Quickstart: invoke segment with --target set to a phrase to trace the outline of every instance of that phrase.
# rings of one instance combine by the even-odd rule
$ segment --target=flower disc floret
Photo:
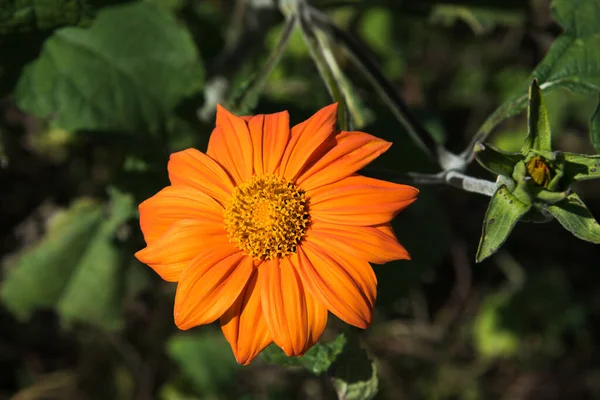
[[[296,252],[297,245],[304,237],[310,221],[306,195],[292,183],[274,175],[254,176],[250,181],[236,187],[224,210],[224,218],[227,231],[231,242],[256,260],[268,260],[277,257],[283,257]]]

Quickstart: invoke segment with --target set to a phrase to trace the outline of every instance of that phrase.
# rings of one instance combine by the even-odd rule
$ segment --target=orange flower
[[[388,149],[392,144],[363,132],[336,131],[337,104],[322,109],[306,121],[290,129],[288,112],[239,118],[218,105],[216,127],[212,133],[206,154],[192,148],[171,155],[168,167],[170,185],[140,205],[140,225],[148,247],[136,253],[136,258],[152,267],[164,280],[178,282],[175,300],[174,318],[178,327],[183,330],[218,320],[239,364],[247,364],[273,341],[289,356],[301,356],[317,342],[325,327],[329,311],[347,323],[365,329],[371,324],[376,294],[376,277],[369,263],[382,263],[398,259],[409,259],[409,253],[398,243],[389,223],[398,212],[416,200],[418,189],[362,176],[355,173]]]

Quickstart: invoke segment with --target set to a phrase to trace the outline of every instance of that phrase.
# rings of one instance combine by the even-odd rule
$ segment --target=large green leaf
[[[100,12],[90,29],[69,27],[58,30],[46,42],[39,58],[27,67],[19,80],[16,91],[16,100],[20,108],[38,117],[51,118],[59,127],[69,130],[102,130],[157,134],[163,131],[175,106],[185,97],[201,89],[203,82],[203,69],[190,34],[166,11],[146,1],[107,8]]]
[[[26,32],[36,30],[45,31],[63,25],[76,25],[89,20],[93,10],[88,1],[74,0],[3,0],[0,4],[0,34],[5,34],[15,32]]]
[[[134,213],[133,201],[130,196],[114,192],[109,205],[89,199],[81,199],[74,202],[70,208],[57,214],[51,221],[47,232],[42,240],[31,248],[25,250],[14,261],[13,265],[5,265],[9,272],[0,290],[0,296],[6,307],[20,319],[27,319],[36,309],[56,307],[59,313],[68,322],[80,321],[101,325],[107,328],[117,328],[121,311],[121,302],[124,291],[123,285],[125,274],[124,263],[130,259],[118,244],[117,235],[119,229]]]
[[[600,20],[600,2],[593,0],[552,0],[552,11],[554,19],[564,28],[564,33],[558,37],[547,54],[534,71],[531,78],[536,78],[543,91],[559,88],[564,88],[577,92],[591,94],[600,92],[600,53],[598,49],[600,45],[600,24],[596,21]],[[480,129],[478,136],[486,136],[502,121],[521,112],[527,105],[527,90],[525,84],[513,97],[501,106],[488,118]]]

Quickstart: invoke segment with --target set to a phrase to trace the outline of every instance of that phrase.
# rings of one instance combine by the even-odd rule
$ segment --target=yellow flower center
[[[547,187],[550,182],[551,178],[551,172],[549,166],[546,164],[541,156],[535,156],[529,160],[526,166],[529,174],[533,181],[538,185],[545,187]]]
[[[285,256],[296,252],[297,243],[304,237],[309,224],[309,217],[307,201],[305,193],[297,188],[294,184],[274,175],[265,175],[254,177],[249,181],[238,186],[234,190],[231,198],[227,203],[224,210],[224,218],[227,231],[231,242],[255,259],[262,260]]]

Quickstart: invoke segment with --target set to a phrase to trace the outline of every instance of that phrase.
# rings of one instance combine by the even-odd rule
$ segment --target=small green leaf
[[[551,133],[546,106],[540,89],[535,78],[531,84],[529,91],[528,120],[528,133],[521,151],[522,155],[526,155],[529,151],[533,149],[541,151],[551,151]]]
[[[488,144],[478,143],[475,148],[475,157],[476,159],[482,167],[495,174],[510,177],[512,176],[515,165],[524,158],[520,153],[508,153],[498,149]]]
[[[475,261],[480,262],[491,255],[495,253],[506,240],[516,224],[530,209],[532,205],[527,205],[519,201],[503,184],[492,197],[485,215],[482,229],[482,233]]]
[[[131,197],[118,193],[113,193],[110,207],[89,199],[79,199],[69,208],[54,217],[45,236],[39,243],[23,252],[9,268],[9,272],[0,292],[0,297],[7,308],[22,320],[27,319],[35,309],[57,307],[59,313],[66,322],[79,321],[101,325],[109,329],[117,328],[121,312],[121,301],[124,294],[124,266],[129,257],[118,245],[116,238],[118,230],[123,223],[133,215],[133,202]]]
[[[334,362],[336,358],[343,350],[347,340],[344,334],[339,334],[333,342],[324,344],[318,343],[309,350],[301,357],[287,357],[280,348],[273,344],[269,346],[261,353],[261,357],[268,363],[283,366],[302,366],[317,376],[329,369],[330,365]]]
[[[236,362],[229,345],[220,332],[215,330],[198,334],[182,333],[171,336],[166,345],[167,353],[177,364],[186,381],[190,383],[196,393],[203,397],[212,398],[219,395],[231,385],[241,367]]]
[[[40,57],[25,68],[17,85],[15,96],[18,106],[25,111],[41,118],[52,118],[55,125],[69,131],[86,130],[100,130],[124,132],[141,135],[148,134],[156,136],[163,132],[175,107],[183,98],[200,90],[203,84],[203,70],[192,37],[170,13],[147,2],[136,2],[102,9],[89,29],[70,27],[57,30],[45,43]]]
[[[545,208],[548,212],[554,216],[563,227],[579,238],[593,243],[600,244],[600,226],[583,202],[576,193],[571,193],[567,198],[560,202]]]
[[[590,122],[590,135],[591,141],[593,145],[597,152],[600,152],[600,101],[599,99],[597,107],[592,116]]]
[[[564,170],[565,168],[564,175],[569,182],[570,183],[574,181],[580,181],[592,179],[600,179],[600,155],[584,155],[572,153],[562,153],[565,163]]]
[[[378,381],[376,364],[369,356],[365,350],[361,348],[359,341],[356,335],[351,335],[347,343],[342,352],[331,366],[328,375],[331,379],[339,399],[344,400],[369,400],[375,397],[378,391]]]

